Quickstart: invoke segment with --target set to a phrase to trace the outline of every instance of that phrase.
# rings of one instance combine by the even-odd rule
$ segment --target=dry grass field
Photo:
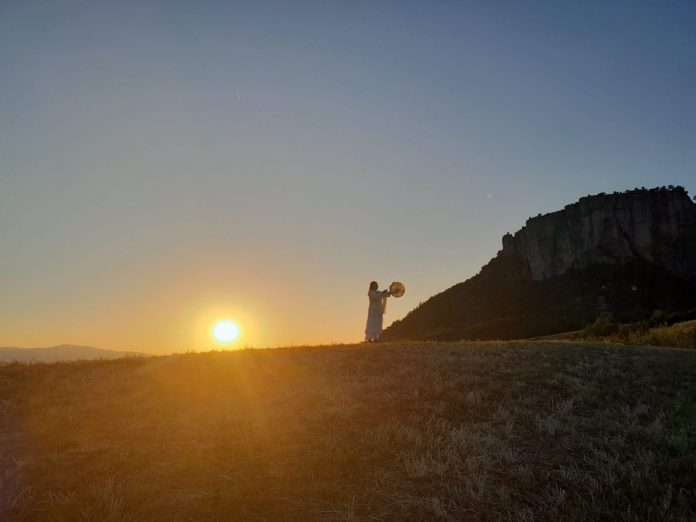
[[[13,521],[338,520],[696,520],[696,351],[555,342],[497,343],[492,342],[361,345],[198,354],[155,358],[57,364],[10,365],[0,366],[0,519]]]
[[[645,331],[627,329],[625,333],[620,329],[617,335],[610,336],[608,340],[628,344],[660,346],[666,346],[688,348],[696,348],[696,321],[692,320],[671,325],[659,326],[650,328]]]

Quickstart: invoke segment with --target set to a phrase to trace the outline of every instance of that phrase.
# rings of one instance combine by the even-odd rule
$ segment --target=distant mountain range
[[[0,347],[0,362],[41,362],[48,363],[62,361],[88,360],[99,359],[112,359],[130,356],[143,356],[148,354],[136,352],[109,350],[88,346],[65,344],[51,347],[39,348]]]
[[[559,333],[583,328],[603,312],[611,312],[620,323],[644,320],[657,310],[666,311],[671,317],[696,318],[696,205],[684,188],[671,186],[587,196],[561,210],[529,219],[521,231],[503,236],[503,248],[477,275],[432,297],[385,330],[382,339],[390,340],[514,339]]]

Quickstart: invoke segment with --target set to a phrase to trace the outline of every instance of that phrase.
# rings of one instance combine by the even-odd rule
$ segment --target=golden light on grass
[[[226,344],[234,342],[240,334],[240,328],[234,321],[228,320],[221,320],[213,325],[212,331],[213,337],[220,343]]]
[[[625,347],[576,341],[502,342],[386,343],[377,349],[363,345],[193,354],[163,358],[128,358],[69,364],[0,364],[0,520],[29,521],[190,519],[194,520],[315,520],[319,519],[460,520],[694,520],[693,440],[696,351]],[[230,318],[244,327],[239,340],[255,325],[240,314],[219,314],[206,322],[208,338],[215,323]]]

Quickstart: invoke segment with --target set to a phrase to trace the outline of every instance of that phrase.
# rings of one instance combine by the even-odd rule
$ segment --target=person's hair
[[[378,283],[375,281],[370,282],[369,291],[377,290],[378,288]]]

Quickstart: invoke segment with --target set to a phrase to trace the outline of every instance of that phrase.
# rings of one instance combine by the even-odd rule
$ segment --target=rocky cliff
[[[560,275],[571,269],[583,269],[596,264],[623,264],[634,261],[646,261],[660,266],[672,273],[690,275],[696,274],[696,205],[682,187],[670,189],[635,190],[622,193],[606,194],[585,197],[559,211],[529,219],[524,227],[514,235],[508,234],[503,237],[503,255],[520,257],[533,279],[540,280]]]
[[[528,220],[525,226],[514,235],[508,234],[503,238],[503,249],[475,276],[432,297],[384,331],[383,340],[405,340],[511,339],[544,335],[583,328],[604,311],[612,312],[619,322],[632,322],[646,319],[656,310],[664,310],[676,316],[696,317],[696,206],[682,187],[676,187],[589,196],[567,206],[562,210]]]

